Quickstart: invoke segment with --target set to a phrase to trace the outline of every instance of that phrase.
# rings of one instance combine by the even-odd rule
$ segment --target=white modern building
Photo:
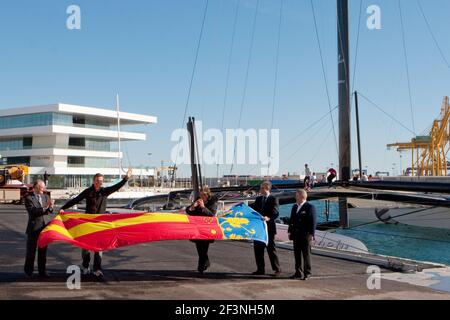
[[[157,117],[112,110],[59,103],[56,104],[0,110],[0,151],[2,164],[25,164],[29,166],[30,177],[41,176],[46,172],[50,175],[50,187],[84,186],[90,184],[93,175],[99,172],[104,174],[106,178],[117,178],[119,174],[119,158],[123,158],[123,153],[118,150],[120,132],[120,142],[133,141],[146,141],[146,133],[133,131],[132,126],[155,124]],[[153,169],[134,168],[134,174],[146,177],[154,175]],[[117,126],[120,118],[120,127]]]

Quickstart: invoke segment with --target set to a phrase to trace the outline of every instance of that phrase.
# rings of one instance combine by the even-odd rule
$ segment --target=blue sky
[[[134,166],[156,166],[163,160],[169,164],[171,150],[174,144],[170,139],[171,132],[181,124],[194,60],[205,0],[127,1],[68,1],[58,0],[24,1],[2,2],[0,14],[0,108],[7,108],[61,102],[109,108],[114,107],[116,93],[120,93],[122,110],[158,116],[159,124],[142,128],[148,135],[148,141],[126,143],[125,150]],[[242,97],[256,0],[210,0],[187,114],[203,121],[204,128],[220,128],[234,13],[238,2],[240,6],[231,65],[226,115],[224,119],[225,128],[236,128]],[[280,128],[280,145],[284,145],[329,111],[309,0],[285,0],[282,18],[274,128]],[[363,10],[354,87],[408,127],[412,128],[399,16],[398,0],[362,0]],[[402,0],[415,125],[418,134],[425,132],[439,113],[443,96],[450,94],[450,70],[445,64],[427,29],[416,2]],[[260,0],[251,62],[241,124],[242,128],[270,128],[280,0]],[[362,99],[360,105],[362,137],[363,163],[371,171],[392,171],[394,162],[398,172],[400,157],[396,151],[387,151],[386,143],[411,139],[411,134]],[[314,171],[322,171],[337,159],[330,122],[328,118],[295,140],[281,152],[281,173],[302,171],[304,163],[309,163]],[[314,0],[332,107],[337,105],[336,5],[334,0]],[[421,1],[444,56],[450,61],[450,44],[448,40],[450,0]],[[354,62],[360,0],[350,0],[351,56]],[[373,3],[381,7],[382,30],[366,29],[366,8]],[[81,7],[81,30],[67,30],[66,25],[66,9],[71,3]],[[258,173],[254,166],[236,166],[234,173]],[[357,166],[356,142],[353,146],[353,167]],[[409,154],[404,154],[402,164],[403,169],[409,162]],[[214,166],[205,169],[207,174],[216,175]],[[228,175],[230,166],[223,166],[220,171]],[[300,147],[299,151],[290,157]]]

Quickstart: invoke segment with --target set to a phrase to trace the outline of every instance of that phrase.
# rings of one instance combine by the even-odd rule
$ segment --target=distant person
[[[36,251],[38,251],[38,269],[39,277],[44,278],[48,278],[49,276],[46,270],[46,257],[47,247],[37,248],[37,244],[40,233],[45,228],[46,224],[44,216],[53,212],[54,201],[45,193],[46,190],[44,181],[38,179],[33,185],[33,193],[25,197],[25,206],[28,213],[28,223],[26,231],[27,237],[26,254],[26,258],[24,267],[24,271],[27,277],[31,278],[34,271],[34,266]]]
[[[265,264],[264,253],[267,248],[268,254],[275,277],[281,275],[281,270],[275,244],[276,226],[275,220],[279,217],[279,206],[278,199],[270,194],[271,188],[271,183],[268,181],[264,181],[260,187],[260,194],[250,206],[253,209],[261,214],[264,218],[267,224],[268,230],[268,244],[258,241],[254,241],[254,251],[257,268],[253,275],[265,275]]]
[[[311,254],[311,249],[314,239],[317,222],[316,211],[315,207],[307,201],[307,192],[302,189],[298,189],[295,196],[296,202],[291,209],[290,224],[289,222],[288,233],[289,239],[293,241],[295,264],[295,273],[290,277],[293,279],[298,279],[307,280],[312,275]],[[302,258],[303,260],[303,266],[302,263]]]
[[[121,188],[125,185],[132,175],[132,169],[129,168],[124,178],[118,183],[112,186],[107,187],[103,187],[104,178],[103,174],[97,173],[94,177],[92,186],[83,191],[76,197],[65,203],[61,208],[59,212],[63,214],[65,210],[86,199],[86,206],[85,213],[90,214],[104,214],[107,206],[107,197]],[[93,271],[94,275],[100,278],[103,277],[103,273],[101,264],[102,262],[102,252],[94,252],[94,258]],[[84,275],[90,274],[90,251],[82,249],[82,271]]]
[[[370,176],[369,174],[368,181],[372,181],[373,180],[373,176],[371,174]]]
[[[352,180],[354,181],[352,182],[358,182],[359,178],[358,179],[358,175],[354,175]]]
[[[364,182],[368,182],[368,177],[366,173],[363,173],[361,181]]]
[[[320,183],[326,183],[327,181],[325,173],[324,175],[323,173],[320,181]]]
[[[218,202],[218,198],[212,195],[210,189],[204,185],[200,193],[200,197],[194,201],[192,205],[186,208],[186,214],[194,216],[215,216],[217,212]],[[198,264],[197,269],[201,276],[210,266],[210,263],[208,255],[209,245],[215,241],[213,240],[191,240],[196,244],[196,248],[198,253]]]
[[[305,171],[304,186],[306,190],[308,190],[310,189],[311,175],[311,171],[308,165],[309,164],[305,164]]]
[[[310,184],[311,188],[314,188],[317,182],[317,178],[316,173],[312,173],[311,180],[310,179]]]
[[[45,171],[44,175],[43,175],[45,186],[48,186],[48,180],[50,175],[46,172],[48,171]]]
[[[333,181],[336,177],[337,173],[335,169],[334,168],[330,168],[327,173],[328,173],[327,179],[329,187],[330,188],[332,187],[332,183]]]

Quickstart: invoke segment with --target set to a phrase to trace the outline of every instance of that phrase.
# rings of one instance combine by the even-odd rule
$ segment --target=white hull
[[[342,235],[334,233],[323,231],[316,230],[314,248],[323,248],[341,250],[356,252],[368,252],[367,247],[360,241],[356,239]],[[276,241],[286,243],[292,243],[288,238],[287,230],[289,225],[277,224],[277,230]]]
[[[379,201],[363,200],[358,199],[354,204],[350,198],[349,202],[357,206],[348,210],[350,220],[352,224],[365,223],[375,221],[377,221],[376,210],[382,210],[386,211],[382,218],[390,218],[387,222],[392,223],[396,222],[409,225],[421,227],[428,227],[446,229],[450,229],[450,208],[421,206],[417,205],[408,205],[397,203]]]

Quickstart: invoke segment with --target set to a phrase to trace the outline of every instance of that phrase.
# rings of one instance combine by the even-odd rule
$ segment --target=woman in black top
[[[215,196],[212,195],[210,189],[207,187],[203,187],[200,193],[200,197],[190,206],[186,208],[186,212],[188,215],[199,216],[215,216],[216,212],[217,212],[218,200]],[[201,275],[210,265],[208,254],[209,244],[215,241],[211,240],[192,240],[195,242],[199,258],[198,261],[198,266],[197,270]]]

